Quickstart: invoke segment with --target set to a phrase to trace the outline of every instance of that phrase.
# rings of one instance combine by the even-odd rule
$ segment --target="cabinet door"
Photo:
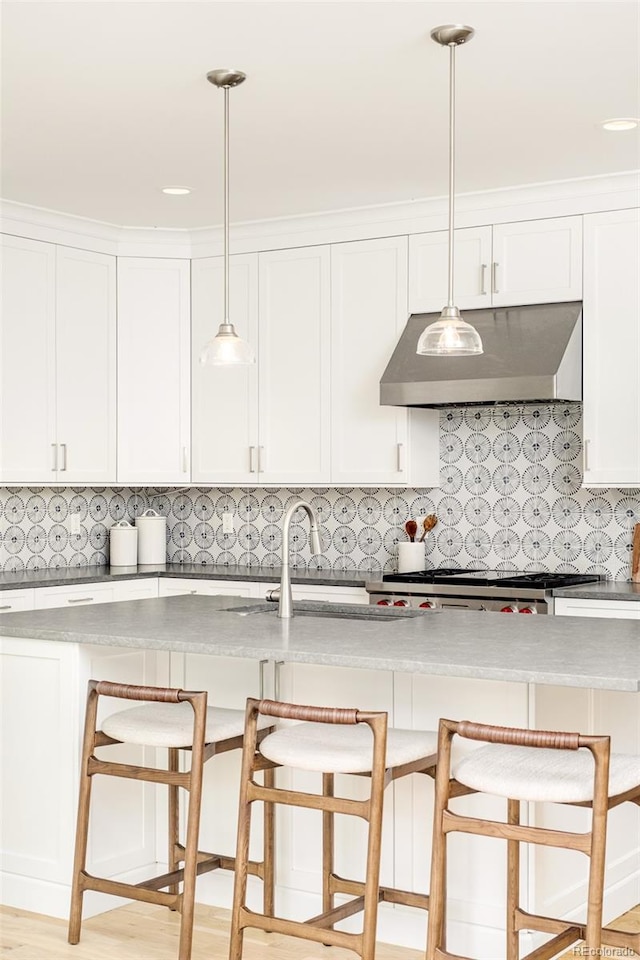
[[[259,363],[259,469],[261,483],[327,483],[330,478],[329,451],[330,381],[330,248],[325,246],[259,253],[260,358]]]
[[[189,480],[190,360],[190,266],[187,260],[118,258],[118,483],[183,483]]]
[[[554,612],[556,616],[598,617],[605,618],[634,619],[640,620],[640,603],[632,600],[626,601],[611,601],[570,598],[556,598],[554,602]]]
[[[409,312],[440,312],[447,302],[448,290],[448,230],[410,236],[409,241]],[[454,301],[460,309],[484,308],[490,306],[491,226],[456,229],[454,252]]]
[[[116,476],[116,257],[58,246],[56,268],[57,441],[59,445],[58,480],[83,484],[115,482]]]
[[[256,481],[258,432],[257,415],[257,364],[209,367],[200,365],[199,358],[205,343],[213,337],[223,319],[223,259],[219,257],[192,261],[192,482],[249,484]],[[258,349],[258,259],[256,254],[232,256],[230,264],[230,313],[238,335],[252,344],[257,355]]]
[[[580,300],[582,296],[582,216],[499,224],[493,227],[492,300],[494,306]]]
[[[640,211],[633,209],[585,216],[585,235],[584,348],[583,421],[585,458],[583,483],[587,486],[640,486]]]
[[[0,481],[5,482],[50,482],[56,480],[55,417],[55,245],[6,236],[2,244],[2,306],[0,330]]]
[[[406,482],[406,475],[403,471],[402,446],[407,444],[407,411],[400,408],[380,406],[379,381],[407,319],[407,237],[332,245],[331,251],[331,351],[332,355],[331,426],[331,479],[333,483],[396,484]]]
[[[34,589],[26,589],[7,591],[0,591],[0,614],[6,614],[26,610],[32,610],[34,607]]]

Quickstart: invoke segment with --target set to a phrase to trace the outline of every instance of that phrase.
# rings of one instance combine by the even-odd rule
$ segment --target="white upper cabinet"
[[[2,324],[0,330],[1,398],[0,481],[10,483],[102,483],[115,481],[115,257],[13,237],[3,238]]]
[[[190,266],[189,260],[141,258],[118,258],[118,483],[186,483],[190,478]]]
[[[76,484],[88,484],[114,481],[116,477],[116,266],[114,257],[70,248],[57,247],[56,317],[57,401],[57,436],[59,447],[58,478]]]
[[[205,343],[213,337],[223,319],[223,257],[198,259],[192,262],[192,479],[194,483],[249,484],[256,481],[258,436],[257,395],[258,365],[218,366],[201,366],[199,358]],[[233,255],[230,259],[230,317],[239,336],[248,341],[258,356],[258,254]]]
[[[407,321],[407,237],[336,244],[331,247],[332,381],[331,400],[332,482],[338,484],[401,485],[411,483],[428,486],[438,483],[438,414],[434,411],[411,410],[379,405],[379,381]],[[414,435],[417,429],[421,440]]]
[[[55,353],[55,245],[13,237],[5,236],[2,245],[2,306],[0,334],[0,476],[3,482],[56,481]]]
[[[640,487],[640,210],[634,209],[586,215],[584,219],[585,232],[584,255],[585,278],[584,301],[584,375],[583,390],[584,486]]]
[[[259,306],[260,328],[259,364],[259,438],[257,461],[260,483],[324,484],[330,480],[330,443],[329,428],[330,406],[330,249],[327,245],[259,253]]]
[[[461,309],[579,300],[582,296],[582,216],[568,217],[500,224],[455,230],[454,301]],[[409,312],[439,312],[447,301],[448,261],[448,231],[437,232],[410,236]]]
[[[492,302],[494,306],[541,303],[580,300],[582,296],[582,216],[577,216],[493,225]]]
[[[447,302],[448,290],[448,231],[438,231],[430,233],[412,235],[409,239],[409,312],[439,312]],[[454,300],[460,309],[475,309],[491,305],[490,281],[492,229],[489,225],[456,230],[454,252]]]

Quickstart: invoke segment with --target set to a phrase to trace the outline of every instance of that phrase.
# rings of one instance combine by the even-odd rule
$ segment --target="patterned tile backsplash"
[[[453,409],[440,413],[441,485],[438,489],[289,488],[285,489],[170,489],[0,488],[0,571],[51,569],[108,563],[109,525],[123,518],[133,519],[149,506],[167,516],[168,561],[279,566],[281,541],[280,522],[285,508],[298,494],[311,501],[320,519],[325,552],[320,557],[310,557],[307,518],[301,513],[292,526],[292,563],[295,568],[374,571],[395,569],[397,540],[405,538],[404,521],[436,512],[439,523],[426,539],[428,565],[582,572],[596,572],[613,579],[629,580],[632,527],[640,520],[640,489],[581,489],[581,406],[577,404],[564,407],[504,407]],[[222,512],[233,514],[234,532],[222,533]],[[78,514],[79,532],[69,533],[69,516]]]

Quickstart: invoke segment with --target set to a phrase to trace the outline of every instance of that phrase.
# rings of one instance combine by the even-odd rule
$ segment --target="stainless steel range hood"
[[[382,377],[380,385],[380,402],[384,405],[430,407],[501,403],[566,402],[582,400],[582,302],[570,302],[480,310],[463,311],[463,317],[473,324],[483,340],[483,355],[468,357],[426,357],[416,355],[417,341],[425,326],[439,318],[439,314],[417,314],[411,315]]]

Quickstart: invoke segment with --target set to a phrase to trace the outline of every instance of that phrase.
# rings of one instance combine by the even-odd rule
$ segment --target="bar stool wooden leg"
[[[323,843],[322,866],[322,912],[326,913],[334,907],[334,896],[331,892],[330,883],[334,868],[334,814],[328,810],[324,810],[322,814],[322,831]],[[330,773],[322,773],[323,792],[323,797],[334,797],[334,775]]]
[[[444,947],[446,889],[446,835],[444,827],[444,821],[450,793],[449,778],[452,732],[441,724],[439,732],[438,747],[438,761],[435,785],[432,851],[429,903],[429,918],[426,956],[426,960],[436,960],[436,951]]]
[[[263,813],[263,903],[263,909],[266,916],[274,916],[275,902],[275,804],[265,802]],[[266,788],[273,788],[275,784],[275,772],[273,768],[267,768],[263,774],[263,783]]]
[[[80,786],[72,887],[68,939],[69,944],[79,943],[82,918],[83,887],[81,881],[81,876],[85,869],[88,837],[91,788],[92,778],[88,773],[88,764],[94,748],[98,696],[94,687],[89,692],[86,710],[80,776]]]
[[[387,728],[386,717],[375,717],[371,723],[374,737],[374,745],[370,799],[368,804],[369,812],[369,829],[364,901],[364,920],[362,946],[362,960],[374,960],[379,894],[379,884],[382,826]]]
[[[257,742],[257,709],[253,708],[248,714],[245,729],[240,788],[237,843],[235,863],[235,876],[230,935],[229,960],[242,960],[244,926],[242,920],[246,898],[251,820],[251,804],[249,796],[253,763]]]
[[[168,865],[170,873],[177,870],[180,862],[178,857],[179,829],[179,803],[178,786],[174,784],[169,784],[168,789]],[[168,770],[172,773],[179,771],[179,752],[177,748],[168,748]],[[170,893],[177,895],[179,891],[179,886],[176,882],[167,888]],[[176,907],[171,906],[170,910],[175,911]]]
[[[178,959],[189,960],[192,946],[196,879],[197,875],[198,845],[204,761],[204,745],[206,718],[206,695],[201,699],[194,699],[192,703],[195,715],[194,731],[189,782],[189,801],[185,850],[181,926]]]
[[[519,908],[520,898],[520,846],[518,840],[508,839],[507,844],[507,905],[506,928],[506,940],[507,960],[519,960],[519,933],[515,926],[516,912]],[[520,800],[508,799],[507,823],[518,825],[520,821]]]
[[[585,947],[595,955],[602,942],[602,927],[606,837],[608,806],[609,752],[603,742],[593,744],[592,748],[596,767],[592,813],[590,862],[588,896],[588,906]]]

